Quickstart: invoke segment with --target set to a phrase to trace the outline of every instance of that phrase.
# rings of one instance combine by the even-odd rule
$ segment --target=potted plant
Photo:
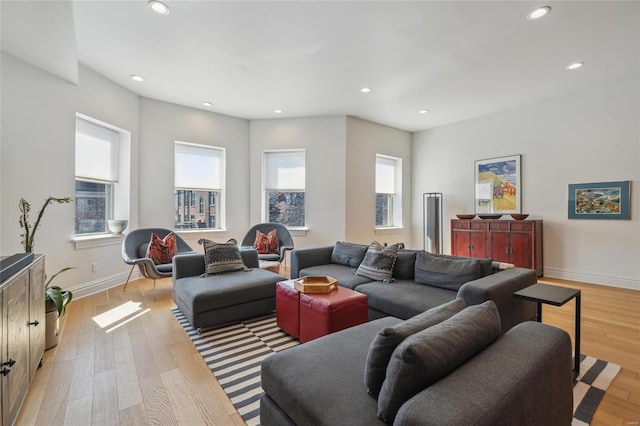
[[[50,349],[58,344],[59,330],[59,317],[64,314],[67,305],[71,302],[73,295],[71,291],[65,290],[58,286],[51,285],[51,282],[60,274],[74,268],[66,266],[46,280],[45,288],[46,310],[46,349]],[[29,214],[32,206],[23,198],[20,199],[19,207],[21,214],[19,218],[19,225],[25,232],[21,234],[22,240],[22,244],[26,253],[32,253],[34,248],[35,234],[39,227],[45,211],[50,204],[56,203],[63,204],[69,203],[73,200],[68,197],[53,197],[49,196],[38,213],[36,221],[32,226],[29,222]]]
[[[45,288],[46,310],[46,344],[45,349],[49,349],[57,345],[59,341],[59,317],[65,313],[66,307],[73,299],[73,293],[68,290],[64,290],[60,287],[50,283],[60,274],[74,268],[75,267],[65,267],[49,278],[46,282]]]

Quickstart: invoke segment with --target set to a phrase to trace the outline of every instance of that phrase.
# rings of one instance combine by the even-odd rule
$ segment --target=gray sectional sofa
[[[565,331],[543,324],[529,321],[519,324],[501,336],[497,309],[488,324],[473,313],[462,318],[471,308],[487,311],[486,302],[464,310],[442,322],[408,336],[395,347],[387,366],[383,384],[377,399],[368,393],[364,379],[371,360],[371,354],[382,331],[404,326],[414,319],[404,322],[398,318],[387,317],[331,334],[272,355],[262,362],[262,386],[265,392],[261,399],[261,425],[367,426],[390,424],[397,426],[454,426],[464,425],[487,426],[515,425],[522,426],[570,425],[572,418],[572,391],[571,340]]]
[[[443,255],[433,255],[420,250],[399,250],[392,274],[394,283],[386,283],[355,274],[367,251],[367,245],[339,242],[332,246],[296,249],[291,252],[291,279],[311,275],[328,275],[338,280],[339,285],[368,295],[369,320],[390,316],[407,319],[434,307],[458,298],[464,298],[466,305],[476,305],[488,300],[494,300],[500,314],[503,333],[515,325],[536,318],[536,303],[515,299],[513,293],[537,282],[536,271],[522,268],[500,269],[489,259],[477,259]]]

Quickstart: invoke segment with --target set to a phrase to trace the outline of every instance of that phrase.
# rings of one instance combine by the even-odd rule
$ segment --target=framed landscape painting
[[[507,214],[516,213],[521,213],[521,173],[520,169],[521,155],[511,156],[475,161],[475,174],[474,208],[476,214],[489,213]]]
[[[620,181],[618,182],[590,183],[578,184],[569,184],[568,197],[568,219],[619,219],[626,220],[630,219],[630,181]]]

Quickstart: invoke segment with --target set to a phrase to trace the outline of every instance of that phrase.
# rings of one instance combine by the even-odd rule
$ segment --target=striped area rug
[[[261,361],[272,353],[300,344],[298,340],[290,336],[277,327],[275,315],[251,319],[235,324],[203,332],[199,335],[176,306],[172,311],[189,336],[193,343],[247,425],[252,426],[260,424],[259,401],[263,393],[261,386]]]
[[[580,355],[580,374],[574,383],[573,399],[574,401],[574,412],[572,426],[584,426],[589,425],[594,414],[607,389],[620,370],[621,366],[581,354]]]
[[[203,332],[199,336],[177,307],[171,310],[187,333],[220,384],[248,426],[260,425],[259,402],[262,393],[260,371],[262,360],[273,353],[299,344],[298,340],[290,336],[277,327],[275,315],[252,319],[228,326]],[[606,390],[620,370],[620,366],[580,354],[580,374],[574,384],[574,415],[572,426],[584,426],[589,424]]]

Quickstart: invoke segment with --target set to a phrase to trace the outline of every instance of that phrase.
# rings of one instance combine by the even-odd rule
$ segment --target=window
[[[286,151],[272,151],[264,152],[264,173],[263,177],[264,195],[264,220],[268,222],[276,222],[293,228],[306,226],[305,215],[305,150],[288,150]]]
[[[222,206],[224,183],[225,150],[221,148],[175,141],[174,210],[174,228],[179,229],[199,229],[203,228],[216,229],[223,229]]]
[[[402,227],[402,222],[401,186],[402,178],[402,159],[380,155],[376,155],[376,174],[375,187],[376,195],[375,226],[379,228],[390,227]]]
[[[84,234],[107,233],[107,220],[112,219],[114,212],[114,199],[115,187],[118,181],[118,168],[119,156],[118,152],[119,132],[85,119],[76,118],[75,168],[75,234],[80,235]]]

